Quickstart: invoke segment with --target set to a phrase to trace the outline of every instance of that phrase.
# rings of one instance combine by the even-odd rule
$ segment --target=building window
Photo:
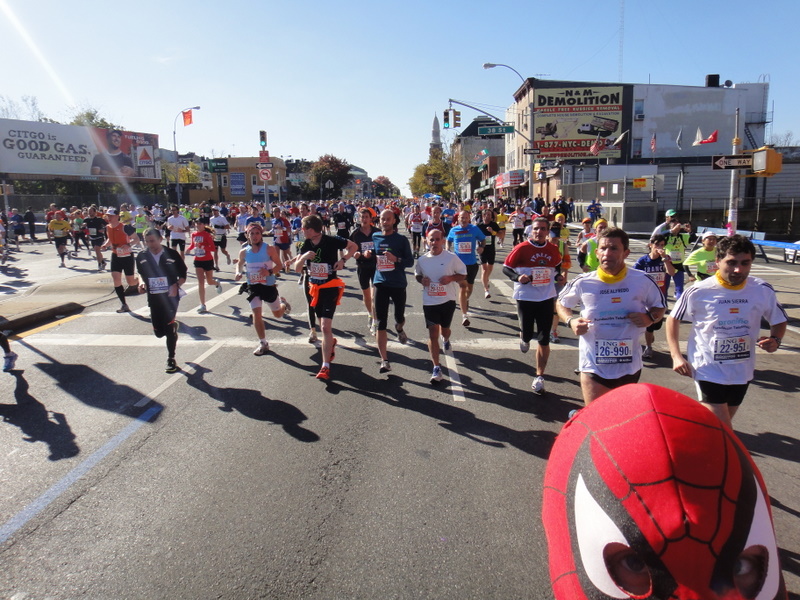
[[[641,158],[642,154],[642,138],[632,138],[632,158]]]
[[[257,179],[256,175],[252,175],[251,178],[252,186],[256,186],[258,183],[257,184]]]
[[[643,115],[644,113],[644,100],[642,99],[636,99],[638,100],[634,100],[634,116],[639,115]]]

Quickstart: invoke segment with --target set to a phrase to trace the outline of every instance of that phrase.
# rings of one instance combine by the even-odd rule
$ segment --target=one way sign
[[[720,156],[712,156],[712,169],[717,170],[751,168],[752,166],[753,159],[751,155],[724,155]]]

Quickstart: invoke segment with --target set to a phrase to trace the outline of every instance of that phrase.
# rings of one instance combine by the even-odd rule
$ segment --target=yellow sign
[[[637,178],[633,179],[633,188],[636,189],[642,189],[647,187],[647,179],[645,178]]]

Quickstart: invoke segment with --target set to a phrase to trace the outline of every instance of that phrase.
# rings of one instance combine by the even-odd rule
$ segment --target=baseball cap
[[[702,234],[701,239],[703,239],[703,240],[710,237],[717,237],[717,234],[714,233],[710,231],[707,231]]]
[[[116,209],[114,208],[111,208],[107,209],[105,214],[108,215],[116,215],[118,214]]]
[[[584,217],[581,222],[584,223],[590,223],[592,222],[590,218],[588,217]]]
[[[675,210],[674,209],[670,209],[666,211],[665,216],[669,217],[674,216],[677,214]]]

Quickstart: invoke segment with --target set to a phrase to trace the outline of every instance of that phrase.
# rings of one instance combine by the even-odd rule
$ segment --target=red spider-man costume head
[[[604,599],[700,600],[723,599],[774,600],[786,598],[766,488],[755,464],[735,434],[699,403],[674,391],[647,384],[634,384],[613,390],[579,412],[564,428],[555,442],[546,470],[543,503],[543,519],[548,541],[552,586],[557,600]]]

